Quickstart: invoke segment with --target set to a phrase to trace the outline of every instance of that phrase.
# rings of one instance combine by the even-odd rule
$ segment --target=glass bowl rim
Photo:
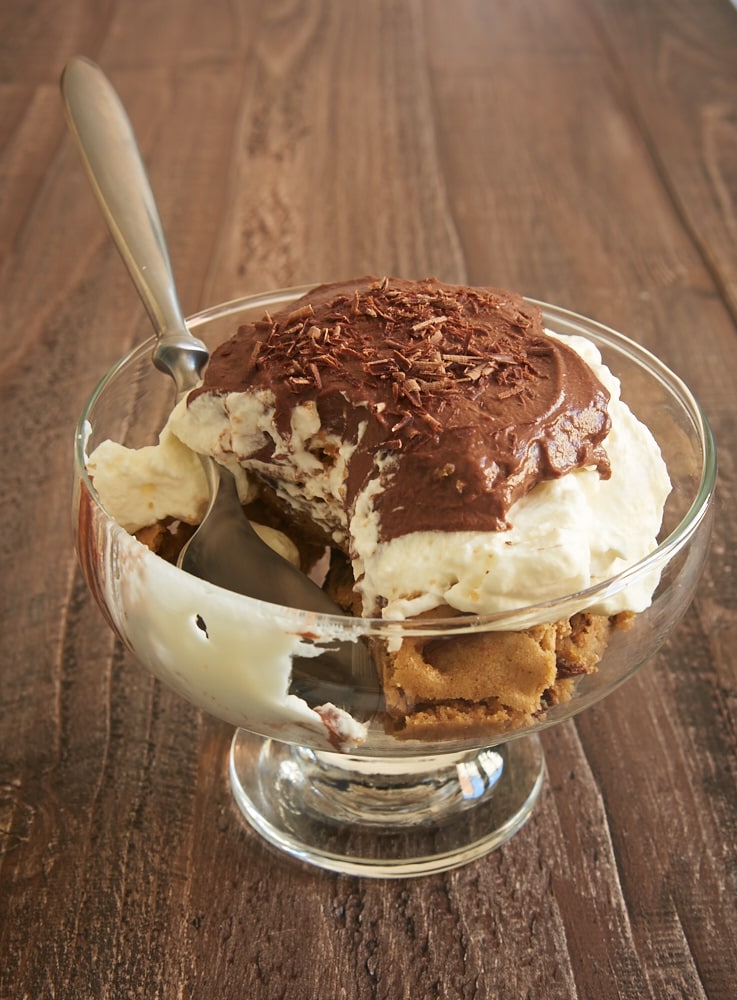
[[[323,624],[329,630],[360,627],[361,634],[386,635],[399,629],[405,635],[429,635],[452,630],[454,634],[479,631],[509,623],[509,628],[518,629],[542,621],[553,621],[571,616],[564,609],[584,610],[619,592],[639,577],[647,575],[668,563],[692,538],[708,511],[714,494],[717,472],[716,444],[710,424],[700,404],[683,380],[648,349],[610,327],[568,309],[525,296],[528,302],[540,308],[545,321],[558,319],[598,344],[603,343],[627,355],[662,383],[687,413],[698,434],[702,455],[702,466],[698,489],[688,509],[678,523],[650,553],[621,572],[585,589],[539,603],[486,614],[461,614],[422,620],[309,613],[310,620],[317,625]],[[75,459],[81,479],[100,512],[121,531],[125,531],[102,505],[87,470],[87,444],[92,410],[107,387],[122,369],[138,360],[153,348],[157,339],[152,336],[135,346],[111,366],[99,381],[86,401],[75,430]],[[318,286],[313,283],[246,295],[208,307],[189,316],[186,322],[193,331],[212,321],[249,310],[290,303]],[[303,610],[272,604],[274,608],[291,616],[308,614]],[[228,592],[232,598],[261,605],[268,603],[247,596]]]

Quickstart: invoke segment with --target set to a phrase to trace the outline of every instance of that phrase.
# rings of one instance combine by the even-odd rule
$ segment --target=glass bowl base
[[[316,751],[259,737],[239,728],[233,737],[230,756],[230,778],[235,801],[250,825],[271,844],[295,858],[338,873],[379,878],[412,877],[443,871],[468,863],[501,845],[521,828],[532,812],[544,780],[544,755],[537,735],[517,739],[499,747],[477,751],[415,757],[363,757]]]

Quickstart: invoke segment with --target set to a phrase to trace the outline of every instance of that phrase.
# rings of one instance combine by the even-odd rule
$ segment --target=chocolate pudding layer
[[[381,489],[372,495],[380,542],[418,531],[500,531],[507,528],[509,507],[541,482],[556,479],[578,468],[593,467],[603,479],[611,474],[603,443],[611,425],[607,410],[610,395],[584,360],[566,344],[545,334],[539,310],[514,292],[450,285],[431,278],[420,281],[367,277],[350,282],[318,286],[284,312],[241,327],[234,337],[214,352],[202,385],[189,398],[264,390],[273,395],[274,423],[284,440],[292,436],[294,409],[305,404],[315,406],[322,436],[352,444],[344,476],[342,525],[349,520],[357,498],[382,468]],[[281,464],[272,436],[267,435],[250,457],[268,485]],[[328,447],[320,457],[329,464],[332,458]]]

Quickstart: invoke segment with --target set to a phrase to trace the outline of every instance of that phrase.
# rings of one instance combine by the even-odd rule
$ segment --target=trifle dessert
[[[571,694],[578,676],[595,671],[611,637],[648,606],[658,579],[647,574],[595,605],[584,602],[561,619],[544,606],[620,574],[655,549],[670,481],[655,438],[619,397],[619,383],[590,341],[545,330],[539,308],[511,291],[450,285],[431,278],[415,281],[370,276],[314,288],[285,309],[244,324],[213,353],[202,383],[174,408],[156,445],[134,450],[106,440],[90,454],[86,466],[103,505],[121,526],[172,563],[208,507],[207,485],[198,455],[208,455],[234,472],[245,513],[266,541],[320,583],[343,610],[352,615],[404,623],[489,615],[534,607],[534,614],[516,616],[523,628],[454,632],[452,638],[402,633],[370,642],[384,700],[382,726],[399,739],[441,740],[528,727]]]

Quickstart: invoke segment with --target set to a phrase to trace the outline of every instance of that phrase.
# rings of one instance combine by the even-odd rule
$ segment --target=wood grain
[[[130,998],[535,998],[731,998],[737,981],[737,621],[735,496],[737,291],[737,13],[726,0],[516,0],[374,0],[361,4],[311,0],[257,2],[10,0],[0,10],[0,403],[2,418],[0,497],[0,998]],[[719,507],[712,553],[699,594],[676,636],[646,668],[604,702],[545,735],[549,779],[531,822],[503,848],[463,869],[418,880],[379,882],[320,873],[279,857],[242,824],[231,801],[225,766],[231,731],[162,688],[114,641],[85,589],[73,551],[69,522],[72,429],[85,398],[103,371],[146,332],[146,320],[110,242],[65,129],[56,81],[67,58],[80,51],[99,61],[118,88],[139,134],[164,219],[186,311],[264,288],[375,272],[505,285],[593,316],[650,347],[688,380],[714,426],[720,453]]]

